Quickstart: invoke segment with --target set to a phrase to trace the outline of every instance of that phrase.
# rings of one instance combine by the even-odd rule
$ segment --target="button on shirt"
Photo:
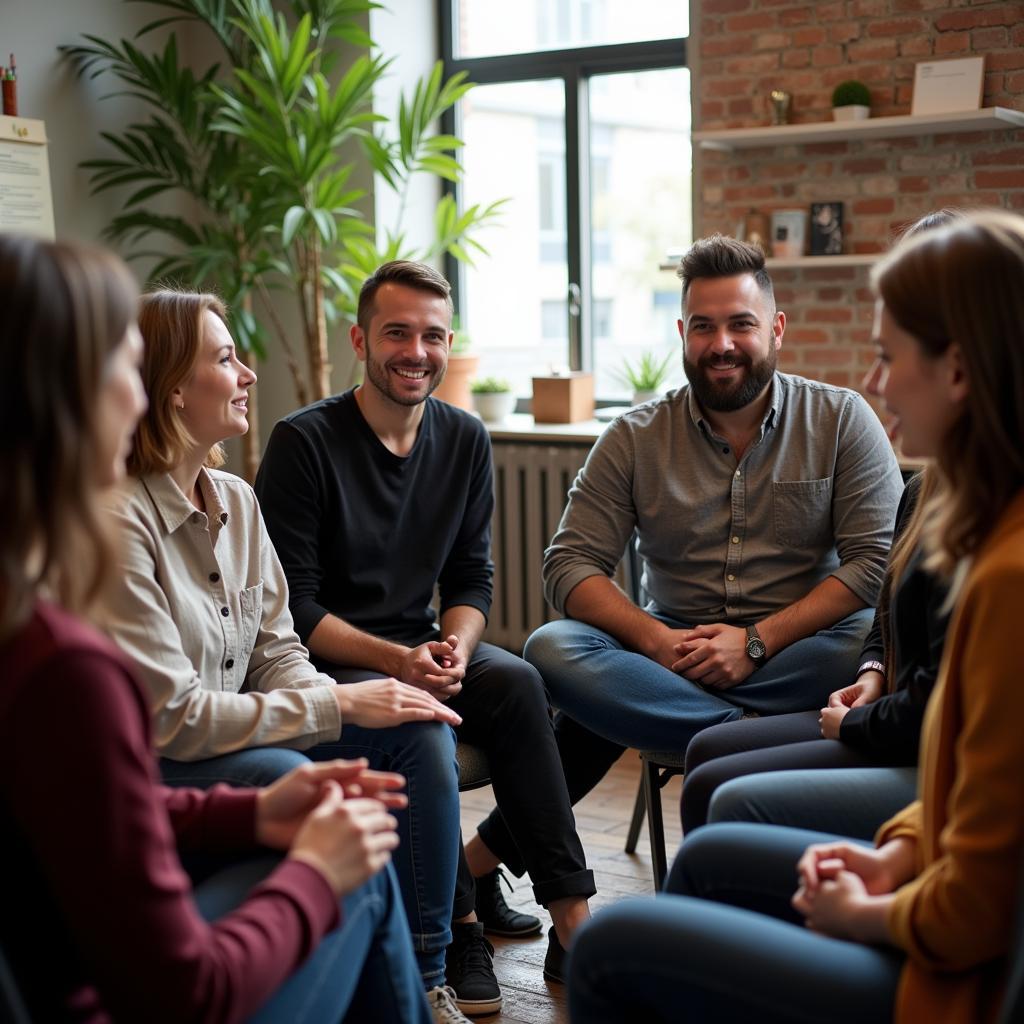
[[[154,701],[156,749],[164,756],[188,762],[254,746],[275,745],[301,749],[340,737],[341,721],[330,678],[317,672],[295,633],[287,602],[287,585],[250,486],[228,473],[203,469],[198,481],[207,512],[198,512],[166,473],[128,481],[115,497],[112,510],[119,524],[122,567],[105,602],[103,625],[117,644],[133,659]]]
[[[726,621],[743,624],[758,621],[799,600],[825,578],[834,575],[869,606],[875,605],[889,549],[902,480],[892,448],[876,415],[857,392],[777,372],[771,386],[770,403],[758,433],[738,464],[728,442],[715,434],[688,386],[622,415],[599,438],[569,492],[569,502],[544,560],[545,596],[562,612],[571,589],[591,575],[611,576],[635,528],[644,569],[643,586],[650,597],[649,610],[692,624]]]

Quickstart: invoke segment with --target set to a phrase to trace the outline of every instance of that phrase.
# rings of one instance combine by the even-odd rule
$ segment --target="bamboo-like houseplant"
[[[116,153],[87,163],[94,191],[130,187],[123,212],[110,223],[106,236],[117,245],[156,242],[158,248],[127,253],[158,257],[150,279],[174,279],[189,286],[215,289],[230,303],[232,332],[250,359],[262,357],[271,334],[284,350],[299,405],[325,396],[330,390],[329,326],[343,317],[353,319],[359,283],[383,261],[395,258],[431,259],[446,252],[468,262],[471,250],[484,251],[473,236],[476,228],[497,216],[501,203],[473,207],[460,214],[450,195],[438,199],[433,242],[419,249],[408,244],[400,221],[383,232],[368,224],[356,205],[364,191],[350,186],[355,159],[365,159],[386,186],[404,196],[414,175],[425,173],[453,181],[463,173],[455,155],[461,140],[434,132],[440,115],[472,88],[461,73],[444,82],[440,63],[400,99],[397,115],[390,119],[371,111],[372,90],[389,66],[359,21],[375,4],[365,0],[288,0],[289,19],[268,0],[124,0],[149,3],[167,12],[138,32],[136,40],[114,43],[89,35],[84,44],[62,48],[82,73],[114,75],[124,89],[151,105],[150,118],[104,137]],[[197,71],[182,63],[174,33],[160,53],[147,54],[136,41],[157,27],[182,20],[207,27],[223,49],[229,68],[213,65]],[[299,306],[302,351],[292,344],[270,293],[285,286]],[[148,208],[150,198],[165,192],[183,192],[195,202],[195,217],[161,215]],[[258,463],[258,432],[249,430],[243,472],[251,479]]]

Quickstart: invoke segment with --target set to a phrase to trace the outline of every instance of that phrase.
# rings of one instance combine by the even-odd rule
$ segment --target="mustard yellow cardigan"
[[[1006,958],[1016,910],[1024,843],[1024,492],[1019,493],[977,555],[948,632],[941,671],[923,723],[918,800],[880,828],[877,843],[908,836],[916,845],[917,876],[897,891],[887,921],[892,941],[908,954],[897,997],[895,1024],[980,1024],[995,1018],[1005,985]]]

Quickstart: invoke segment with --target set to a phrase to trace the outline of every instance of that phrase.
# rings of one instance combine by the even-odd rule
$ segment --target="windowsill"
[[[501,422],[485,424],[492,440],[517,440],[530,442],[591,443],[600,435],[608,424],[597,420],[589,420],[572,423],[536,423],[532,415],[520,413],[512,413]]]

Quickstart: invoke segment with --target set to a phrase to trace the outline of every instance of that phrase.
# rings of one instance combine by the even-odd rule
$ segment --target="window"
[[[445,127],[463,136],[466,176],[456,195],[461,206],[509,197],[503,221],[478,236],[491,255],[480,257],[474,269],[451,261],[447,267],[462,321],[481,357],[481,375],[507,377],[518,394],[529,394],[531,376],[564,366],[595,371],[597,397],[620,401],[629,391],[617,376],[624,359],[636,360],[646,350],[662,355],[679,346],[676,318],[658,295],[679,295],[673,276],[657,268],[669,250],[679,251],[691,238],[690,82],[686,62],[687,5],[654,0],[528,0],[496,10],[491,0],[441,0],[443,54],[449,74],[465,69],[476,84]]]

